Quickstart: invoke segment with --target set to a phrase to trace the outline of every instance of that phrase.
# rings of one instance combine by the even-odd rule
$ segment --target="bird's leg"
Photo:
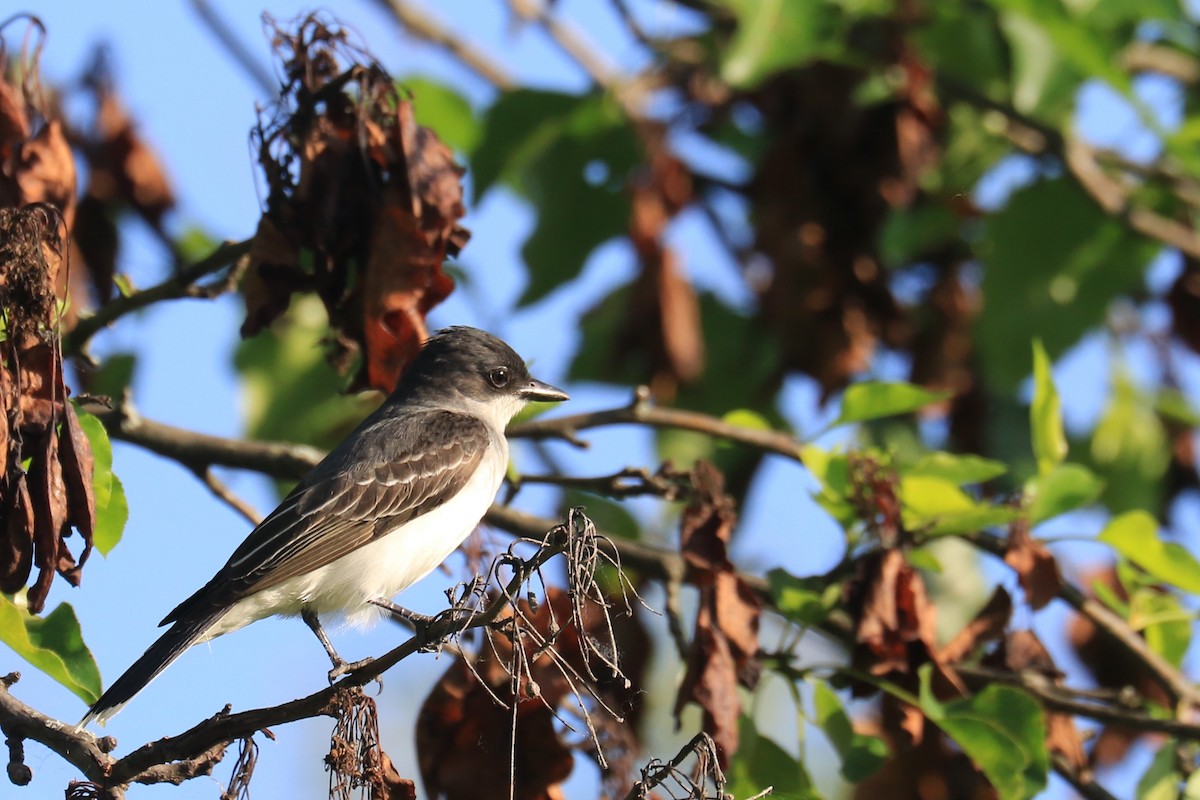
[[[351,663],[346,662],[336,651],[332,645],[322,626],[316,613],[308,609],[302,609],[301,618],[319,640],[334,666],[328,673],[330,684],[342,675],[352,671],[370,662],[370,658]]]

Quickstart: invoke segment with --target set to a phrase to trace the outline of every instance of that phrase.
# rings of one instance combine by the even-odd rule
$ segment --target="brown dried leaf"
[[[948,643],[937,653],[937,661],[948,664],[957,663],[976,650],[979,646],[1002,638],[1011,618],[1013,608],[1011,596],[1003,587],[997,586],[991,597],[972,620]]]
[[[18,470],[9,477],[4,507],[4,539],[0,541],[0,592],[11,594],[20,590],[25,584],[32,570],[35,522],[32,502],[24,473]]]
[[[429,333],[424,321],[427,313],[450,294],[455,284],[440,269],[445,254],[444,246],[431,245],[417,218],[412,216],[398,203],[390,203],[381,207],[376,225],[363,287],[365,363],[367,386],[389,392],[394,388],[400,375],[416,355]]]
[[[87,561],[92,550],[96,518],[94,487],[94,462],[90,443],[80,424],[76,411],[71,403],[64,402],[61,434],[60,455],[63,480],[67,491],[68,515],[67,522],[79,531],[84,541],[84,549],[80,556],[78,566],[74,567],[70,575],[65,575],[74,585],[78,585],[78,573]]]
[[[29,490],[34,512],[34,564],[39,570],[37,580],[28,593],[28,607],[31,613],[40,613],[44,607],[54,575],[59,566],[60,536],[68,514],[65,486],[63,481],[58,451],[58,438],[49,431],[44,438],[44,443],[35,449],[29,471]]]
[[[157,155],[138,133],[132,119],[114,92],[101,85],[98,94],[98,110],[95,127],[96,146],[89,148],[90,181],[88,194],[107,203],[118,201],[129,205],[154,226],[160,225],[163,214],[175,206],[175,198],[164,169]]]
[[[11,175],[19,188],[21,205],[47,203],[57,208],[61,212],[66,228],[70,230],[73,224],[76,193],[76,172],[74,158],[60,121],[51,119],[32,139],[27,139],[18,149],[14,156]]]
[[[115,220],[107,205],[89,193],[79,201],[76,211],[75,223],[72,232],[72,243],[78,248],[79,258],[90,277],[98,301],[101,305],[112,299],[115,287],[116,260],[119,247],[119,234]]]
[[[909,565],[902,552],[893,548],[863,559],[860,563],[861,574],[850,591],[855,594],[861,593],[861,601],[850,600],[855,620],[855,664],[873,674],[882,676],[890,673],[915,674],[917,666],[932,659],[936,652],[935,629],[935,608],[928,600],[923,582],[918,572]]]
[[[416,743],[423,784],[429,797],[450,800],[506,800],[509,796],[509,752],[511,711],[496,704],[465,662],[457,658],[424,701],[417,719]],[[532,698],[517,705],[517,737],[514,796],[523,800],[551,800],[562,796],[560,786],[569,776],[574,764],[571,752],[554,731],[554,716],[547,706]],[[500,697],[509,698],[507,676],[494,688]]]
[[[6,161],[13,143],[29,138],[30,128],[23,95],[21,88],[0,77],[0,162]]]
[[[738,748],[738,719],[741,709],[738,685],[754,688],[761,668],[757,658],[761,604],[757,595],[737,573],[728,555],[728,546],[736,519],[731,498],[724,494],[724,482],[720,472],[710,464],[700,461],[691,473],[697,496],[684,512],[681,521],[681,552],[688,565],[687,580],[701,590],[693,641],[687,657],[687,669],[677,693],[674,712],[677,718],[688,701],[697,703],[704,712],[705,729],[718,745],[718,756],[725,765]]]
[[[1056,560],[1043,543],[1032,537],[1028,519],[1021,518],[1012,523],[1005,556],[1005,561],[1016,573],[1031,608],[1036,611],[1048,604],[1060,591],[1062,583]]]

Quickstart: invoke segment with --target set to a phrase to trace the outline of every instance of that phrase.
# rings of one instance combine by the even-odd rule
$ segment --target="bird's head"
[[[396,391],[397,396],[421,395],[421,400],[454,402],[465,401],[474,412],[491,417],[502,427],[528,402],[560,402],[568,399],[567,393],[531,376],[522,358],[504,341],[484,331],[464,326],[456,326],[441,330],[426,342],[421,352],[404,374]]]

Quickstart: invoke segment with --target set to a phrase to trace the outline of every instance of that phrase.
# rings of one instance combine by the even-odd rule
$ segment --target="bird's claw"
[[[339,663],[329,670],[328,675],[328,679],[331,684],[342,676],[356,671],[368,665],[375,660],[369,657],[353,662],[349,662],[339,659]]]

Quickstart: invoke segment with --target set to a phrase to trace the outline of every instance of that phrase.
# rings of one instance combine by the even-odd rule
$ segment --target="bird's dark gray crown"
[[[404,373],[394,393],[395,398],[416,398],[427,395],[431,398],[444,398],[457,393],[474,400],[483,401],[503,394],[515,394],[531,380],[527,367],[519,355],[504,341],[486,332],[466,326],[454,326],[443,329],[428,339],[419,355]]]

